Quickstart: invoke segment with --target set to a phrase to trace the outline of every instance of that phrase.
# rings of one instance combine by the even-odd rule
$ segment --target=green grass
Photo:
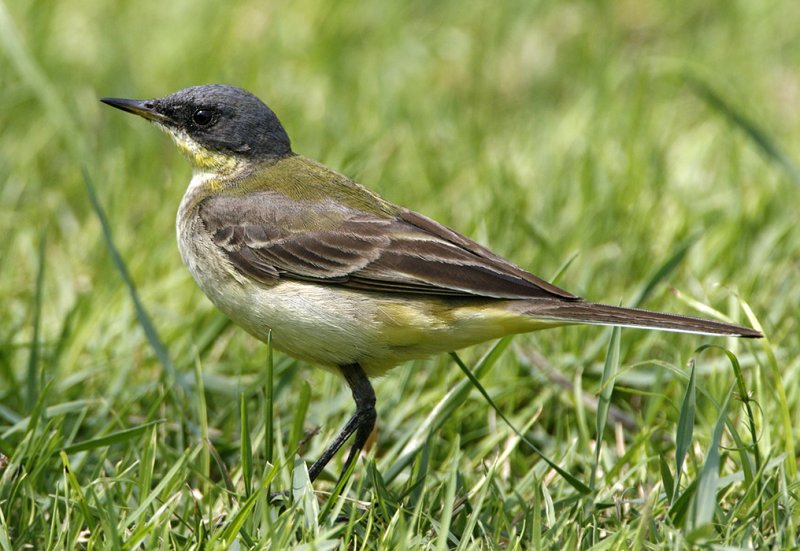
[[[0,549],[267,549],[679,548],[690,545],[790,548],[800,544],[797,464],[800,418],[800,233],[798,227],[800,140],[800,44],[797,40],[798,2],[592,2],[586,1],[428,2],[156,2],[44,1],[0,2],[0,312]],[[266,100],[282,119],[297,151],[334,166],[391,199],[457,228],[532,271],[592,300],[761,324],[767,338],[759,343],[623,329],[616,342],[608,328],[563,328],[459,352],[459,358],[521,435],[509,427],[448,355],[404,365],[375,382],[380,430],[367,458],[358,462],[341,498],[330,497],[344,452],[312,488],[299,458],[313,461],[353,411],[352,396],[337,377],[276,352],[269,371],[267,347],[225,321],[190,280],[174,245],[174,214],[191,172],[170,141],[146,124],[100,105],[100,96],[152,97],[206,81],[242,85]],[[270,493],[294,490],[281,506],[269,504]],[[572,478],[564,478],[528,442]]]

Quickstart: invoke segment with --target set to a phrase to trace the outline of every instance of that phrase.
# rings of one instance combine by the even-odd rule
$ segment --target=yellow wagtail
[[[255,96],[242,89],[218,84],[190,87],[167,96],[152,100],[102,99],[104,103],[147,119],[169,134],[193,167],[193,176],[177,213],[177,235],[181,257],[201,289],[222,312],[258,339],[265,340],[271,330],[275,347],[291,355],[342,374],[356,402],[356,412],[308,471],[313,481],[352,433],[356,435],[343,471],[364,447],[376,420],[375,397],[369,379],[404,361],[458,349],[502,336],[570,324],[614,325],[713,335],[762,337],[758,330],[697,318],[591,303],[555,286],[501,258],[488,249],[429,218],[389,202],[338,172],[292,151],[288,136],[275,114]]]

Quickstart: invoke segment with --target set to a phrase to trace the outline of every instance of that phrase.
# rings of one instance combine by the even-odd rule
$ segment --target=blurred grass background
[[[518,1],[502,2],[230,2],[192,1],[119,3],[30,1],[0,2],[0,233],[0,547],[176,547],[343,546],[520,547],[645,545],[672,547],[686,540],[740,546],[796,546],[798,405],[800,270],[800,178],[793,162],[800,147],[800,4],[793,2]],[[620,373],[611,401],[619,415],[604,433],[598,488],[583,498],[525,447],[513,447],[498,469],[489,468],[513,436],[475,392],[428,439],[411,466],[383,485],[378,474],[392,471],[404,442],[462,375],[447,356],[400,367],[376,383],[380,429],[374,450],[377,471],[358,466],[350,496],[381,506],[353,508],[346,523],[299,506],[281,512],[261,500],[248,511],[243,483],[239,396],[247,398],[256,465],[266,481],[263,419],[266,348],[224,321],[192,282],[176,251],[173,217],[191,172],[170,141],[144,123],[101,106],[98,96],[154,98],[197,83],[242,85],[264,99],[281,118],[298,152],[327,163],[387,197],[472,236],[527,269],[591,300],[632,305],[648,286],[642,307],[692,314],[700,302],[741,323],[749,323],[737,297],[749,304],[770,339],[768,344],[625,330],[621,337]],[[586,482],[595,443],[594,412],[580,397],[597,395],[609,330],[568,328],[516,338],[482,382],[501,408],[521,427],[536,418],[527,435],[564,469]],[[741,462],[756,449],[737,450],[729,431],[748,432],[740,395],[730,404],[713,524],[700,528],[675,512],[659,457],[672,462],[680,405],[685,402],[687,361],[697,357],[697,419],[681,488],[692,497],[726,393],[735,379],[727,358],[719,352],[694,353],[704,341],[726,346],[742,363],[748,395],[755,400],[758,452],[766,465],[753,484]],[[302,457],[313,460],[351,412],[351,397],[337,378],[275,353],[276,458],[289,461],[277,473],[272,489],[291,487],[292,457],[304,434],[321,427],[301,448]],[[179,373],[171,378],[153,351],[106,245],[81,174],[86,168],[139,294]],[[461,354],[473,366],[489,345]],[[86,441],[96,443],[59,457],[58,450]],[[469,493],[490,469],[491,483]],[[314,487],[332,490],[332,477]],[[229,527],[241,516],[242,533]]]

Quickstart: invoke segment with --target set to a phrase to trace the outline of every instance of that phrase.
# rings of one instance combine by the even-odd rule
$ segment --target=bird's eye
[[[192,121],[199,126],[205,126],[211,123],[213,118],[213,114],[211,110],[199,109],[193,113],[192,117]]]

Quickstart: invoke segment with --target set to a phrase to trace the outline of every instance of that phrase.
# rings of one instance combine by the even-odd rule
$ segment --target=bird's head
[[[168,133],[196,170],[219,172],[235,168],[243,163],[282,158],[292,153],[289,138],[274,112],[254,95],[240,88],[224,85],[202,85],[187,88],[161,98],[145,100],[136,100],[102,97],[101,101],[111,106],[140,116],[152,122]]]

